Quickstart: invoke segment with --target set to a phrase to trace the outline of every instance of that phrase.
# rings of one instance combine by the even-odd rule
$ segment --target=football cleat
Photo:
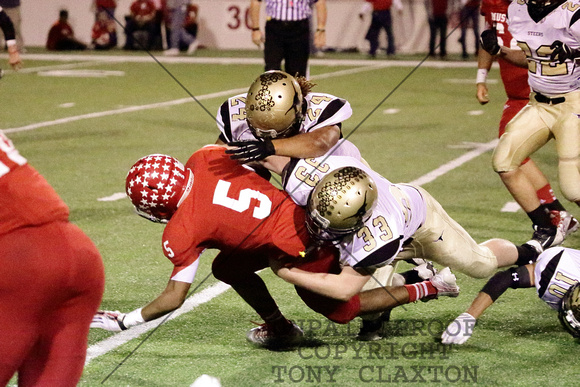
[[[381,314],[378,318],[372,320],[362,319],[362,323],[359,332],[356,337],[357,340],[362,341],[375,341],[379,340],[383,338],[383,323],[390,321],[391,309],[389,309]]]
[[[537,225],[533,225],[534,231],[532,239],[538,242],[543,250],[560,245],[564,241],[565,237],[564,230],[560,227],[540,227]],[[530,242],[527,243],[530,244]]]
[[[565,237],[578,230],[580,224],[576,218],[570,213],[566,211],[550,211],[550,214],[552,222],[555,226],[560,228],[564,234],[564,238]]]
[[[448,267],[445,268],[428,280],[432,283],[431,284],[438,290],[437,297],[441,296],[456,297],[459,295],[459,288],[456,283],[456,276],[452,273]]]
[[[289,321],[291,325],[286,332],[275,332],[269,324],[265,323],[248,331],[246,336],[248,341],[259,346],[266,348],[283,348],[295,346],[302,340],[304,334],[301,328],[293,322]]]
[[[418,272],[419,277],[423,279],[424,280],[428,280],[437,274],[437,269],[434,267],[432,262],[428,261],[426,261],[426,262],[412,269]]]

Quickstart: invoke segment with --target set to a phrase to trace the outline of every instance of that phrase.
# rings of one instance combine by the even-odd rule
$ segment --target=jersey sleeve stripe
[[[227,143],[233,141],[232,136],[231,124],[229,110],[229,100],[224,102],[220,108],[220,112],[221,120],[223,123],[222,133],[223,137],[223,140],[221,135],[220,138],[221,140]]]
[[[539,281],[540,287],[538,290],[538,297],[542,298],[548,287],[557,267],[564,251],[563,250],[553,257],[542,272],[540,282]]]
[[[346,104],[346,101],[342,99],[338,98],[329,103],[322,113],[320,117],[317,122],[317,127],[320,127],[320,124],[332,117]]]

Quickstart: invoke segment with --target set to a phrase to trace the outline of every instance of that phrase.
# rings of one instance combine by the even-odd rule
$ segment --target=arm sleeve
[[[495,274],[484,286],[480,292],[487,293],[494,302],[510,287],[514,289],[521,288],[528,288],[534,286],[531,282],[528,270],[526,266],[519,266],[519,267],[506,270]]]

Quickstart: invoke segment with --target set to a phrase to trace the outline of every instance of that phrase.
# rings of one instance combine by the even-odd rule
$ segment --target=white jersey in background
[[[579,16],[580,0],[570,0],[559,6],[537,23],[528,15],[528,6],[524,0],[513,0],[508,9],[508,15],[509,31],[525,53],[528,61],[529,77],[528,81],[533,91],[549,96],[559,95],[580,89],[580,72],[576,71],[578,67],[575,61],[569,59],[560,65],[549,60],[552,51],[550,47],[554,41],[558,40],[569,46],[573,50],[580,49],[580,27]]]
[[[340,251],[341,264],[353,267],[377,267],[389,264],[403,248],[403,244],[415,233],[425,219],[426,213],[426,206],[420,193],[413,187],[402,184],[394,184],[372,170],[358,159],[350,157],[338,156],[325,156],[317,158],[305,159],[293,159],[287,166],[283,175],[283,187],[297,204],[306,207],[310,193],[318,181],[330,172],[345,166],[353,166],[361,169],[370,175],[377,185],[378,199],[372,215],[358,231],[342,239],[337,245]]]
[[[580,280],[580,251],[578,250],[559,247],[548,249],[539,256],[534,271],[536,289],[539,297],[553,309],[559,310],[563,296],[570,287]]]

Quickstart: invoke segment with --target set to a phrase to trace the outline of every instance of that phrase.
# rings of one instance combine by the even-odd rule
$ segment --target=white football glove
[[[442,335],[442,344],[462,344],[466,342],[471,336],[477,320],[473,316],[468,313],[462,313],[452,322],[449,325]]]
[[[98,311],[94,316],[91,324],[90,325],[91,328],[99,328],[114,332],[119,332],[128,328],[122,323],[126,315],[118,311]]]

